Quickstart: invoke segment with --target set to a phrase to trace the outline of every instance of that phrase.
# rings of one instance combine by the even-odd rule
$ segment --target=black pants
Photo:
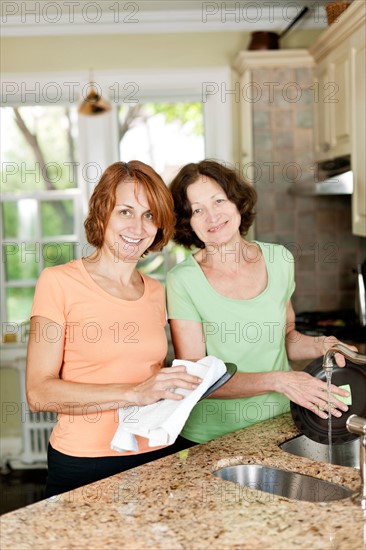
[[[195,445],[194,443],[179,436],[174,444],[159,450],[133,455],[123,456],[93,457],[75,457],[64,454],[52,448],[50,444],[48,446],[48,475],[46,489],[46,498],[60,494],[116,474],[121,472],[161,458],[188,448]]]

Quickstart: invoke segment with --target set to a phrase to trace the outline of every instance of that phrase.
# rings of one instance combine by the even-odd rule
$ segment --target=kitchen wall
[[[313,129],[313,109],[314,97],[312,69],[253,69],[253,81],[261,88],[261,99],[253,103],[254,160],[259,168],[255,183],[259,196],[256,226],[256,236],[259,240],[282,243],[290,249],[296,260],[296,277],[297,285],[294,297],[294,308],[298,311],[353,309],[355,301],[356,276],[351,270],[366,257],[366,239],[351,235],[351,196],[300,197],[289,194],[289,190],[300,177],[314,178]],[[267,83],[275,83],[272,87]]]

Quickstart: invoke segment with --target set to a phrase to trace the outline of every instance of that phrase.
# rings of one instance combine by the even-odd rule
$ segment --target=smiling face
[[[103,248],[113,252],[114,256],[124,261],[128,261],[137,262],[141,256],[152,244],[157,234],[157,228],[154,223],[153,215],[147,200],[146,193],[142,185],[137,184],[132,180],[126,180],[119,184],[116,189],[116,203],[111,215],[105,232]]]
[[[206,244],[211,243],[219,245],[226,244],[240,239],[240,234],[239,229],[241,222],[241,216],[235,204],[228,199],[226,193],[216,181],[206,176],[200,176],[194,183],[188,186],[187,191],[187,197],[192,209],[191,226],[199,239]]]

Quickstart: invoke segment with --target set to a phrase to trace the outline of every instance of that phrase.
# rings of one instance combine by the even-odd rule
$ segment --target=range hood
[[[323,162],[318,164],[312,178],[305,178],[297,181],[289,188],[289,193],[301,196],[341,195],[351,195],[353,192],[353,173],[351,169],[351,161],[350,156],[346,156]]]

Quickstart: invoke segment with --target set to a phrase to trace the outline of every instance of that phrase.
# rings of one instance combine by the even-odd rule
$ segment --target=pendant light
[[[86,97],[78,108],[78,112],[83,115],[90,116],[94,116],[102,114],[107,112],[111,110],[111,104],[102,97],[97,91],[92,79],[91,78],[89,91]]]

